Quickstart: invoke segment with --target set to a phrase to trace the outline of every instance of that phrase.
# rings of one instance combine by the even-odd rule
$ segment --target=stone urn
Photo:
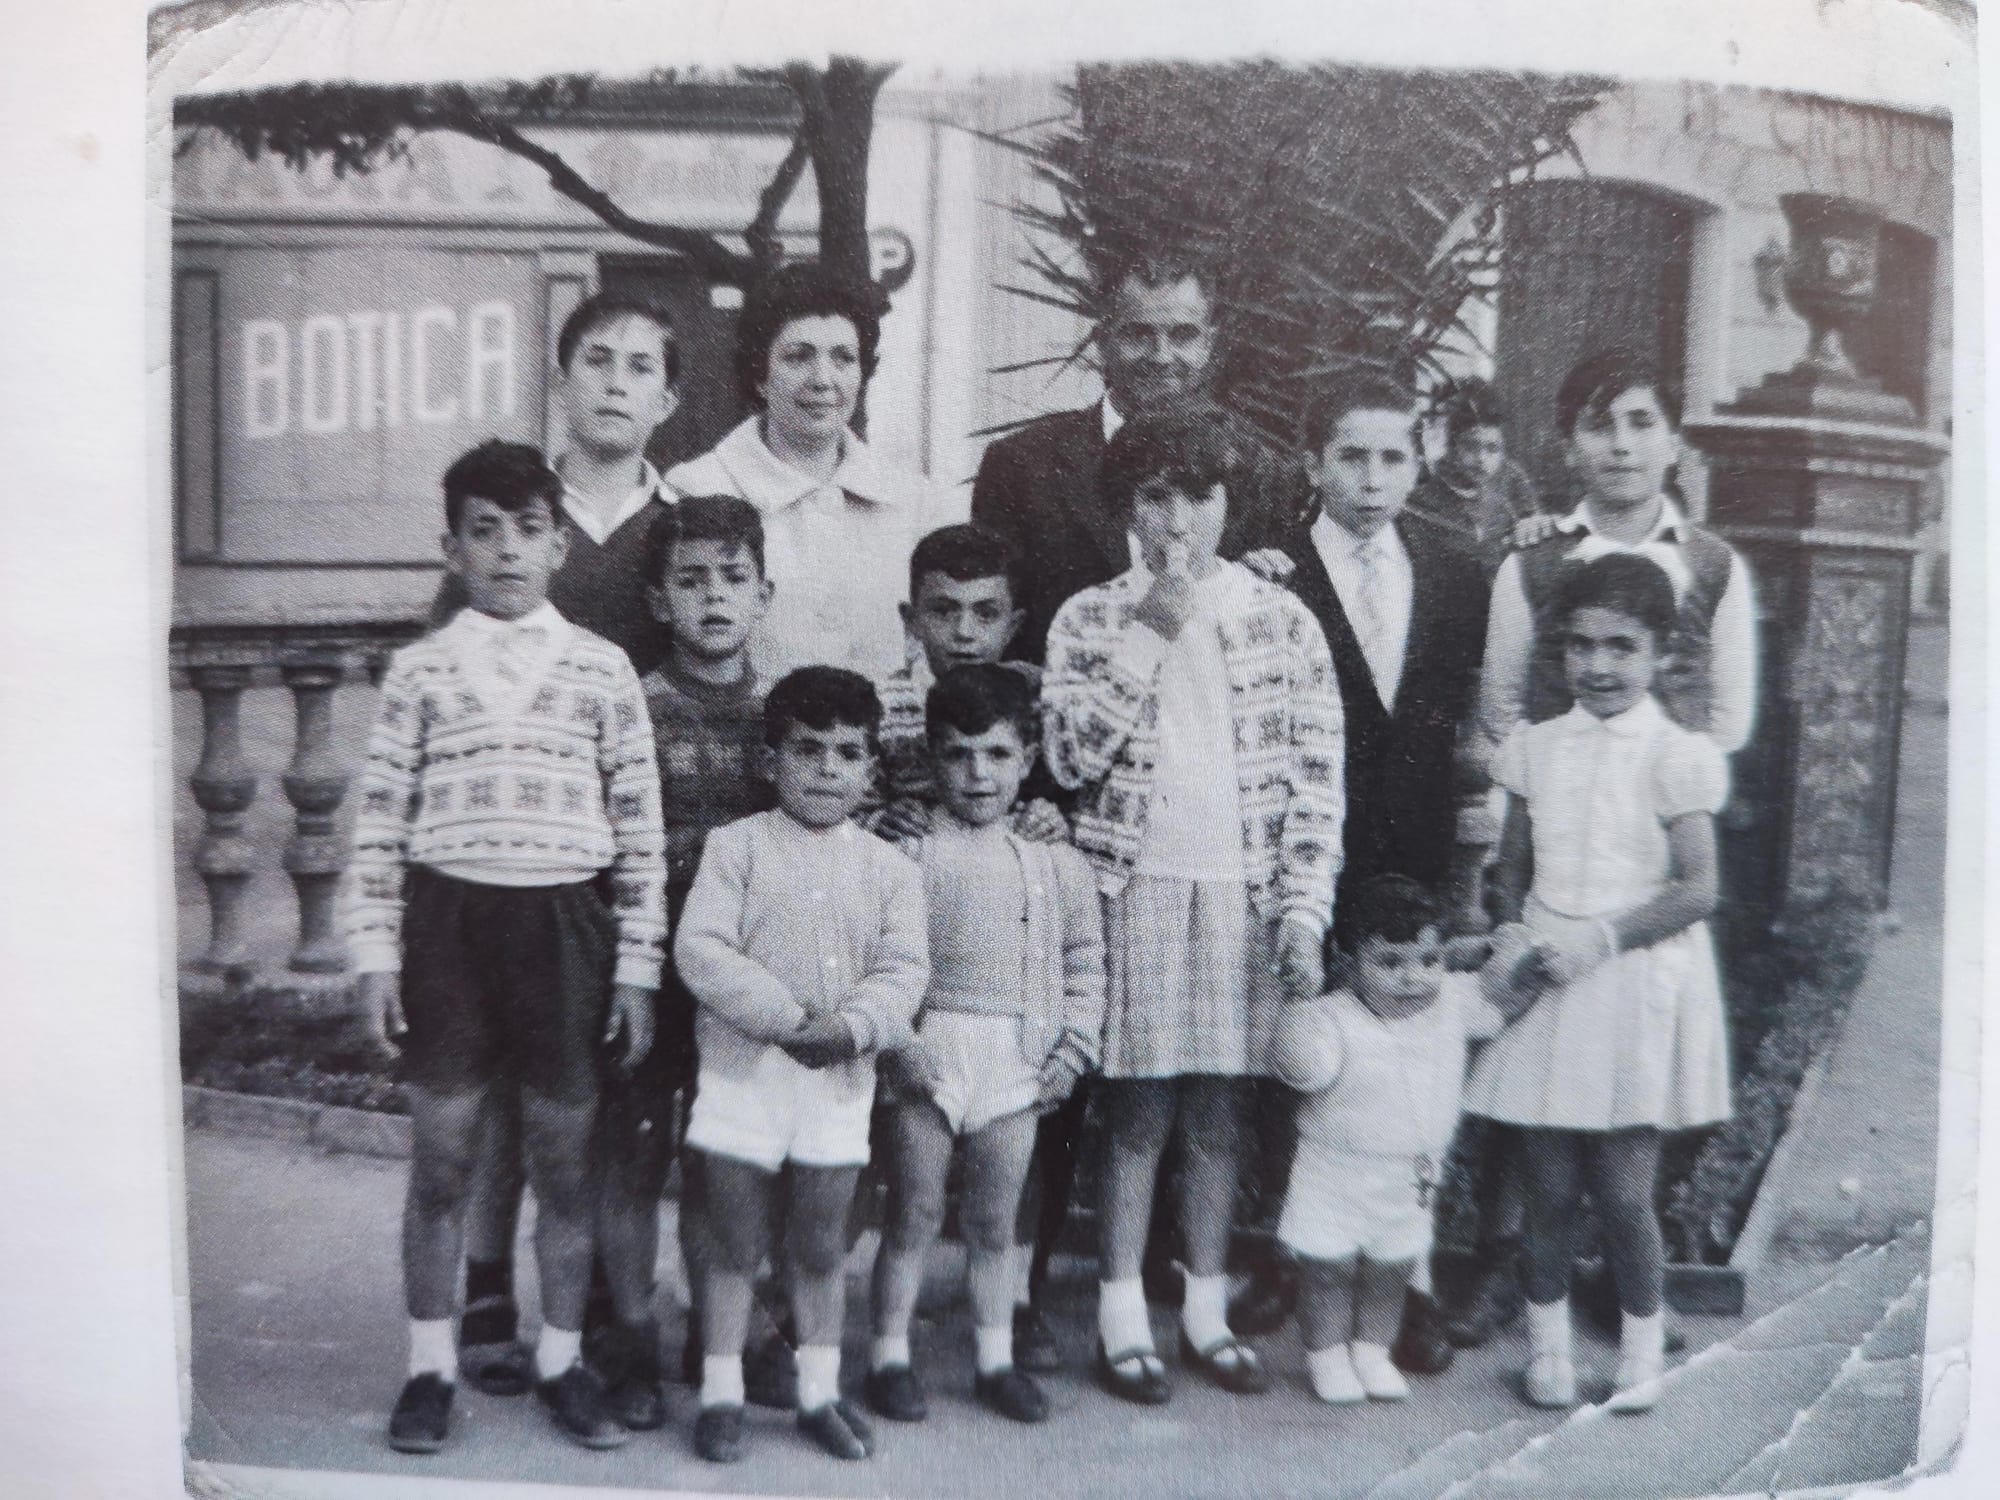
[[[1857,373],[1846,347],[1847,330],[1867,316],[1875,300],[1882,214],[1869,203],[1815,192],[1783,194],[1778,201],[1788,223],[1791,243],[1784,270],[1784,287],[1788,302],[1806,321],[1810,330],[1810,343],[1804,364],[1827,374],[1853,377]]]

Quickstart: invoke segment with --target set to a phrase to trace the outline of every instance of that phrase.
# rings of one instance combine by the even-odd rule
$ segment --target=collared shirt
[[[1481,724],[1487,744],[1497,746],[1526,715],[1527,690],[1535,646],[1535,625],[1517,554],[1508,555],[1493,581],[1481,690]],[[1731,569],[1711,625],[1712,712],[1710,738],[1726,753],[1735,753],[1748,741],[1754,717],[1757,682],[1754,606],[1747,569],[1739,564]],[[1661,565],[1680,593],[1691,577],[1681,547],[1689,523],[1677,505],[1662,496],[1655,524],[1637,544],[1624,543],[1600,532],[1586,501],[1558,523],[1559,530],[1578,537],[1568,556],[1579,561],[1619,552],[1643,554]]]
[[[1125,419],[1106,395],[1100,402],[1102,429],[1104,441],[1107,445],[1124,424]]]
[[[1361,538],[1322,512],[1309,533],[1342,607],[1361,644],[1378,695],[1385,709],[1393,710],[1402,675],[1413,603],[1413,574],[1408,554],[1394,525],[1385,525],[1370,538]],[[1373,549],[1373,602],[1364,599],[1365,579],[1363,548]],[[1377,624],[1371,640],[1362,629],[1372,610]]]
[[[784,462],[764,443],[756,415],[735,427],[712,451],[670,470],[664,481],[676,494],[730,493],[748,501],[759,510],[765,529],[766,574],[775,587],[772,603],[751,645],[751,659],[760,677],[770,683],[796,667],[817,662],[845,666],[877,680],[902,667],[907,659],[906,633],[897,607],[907,594],[909,558],[916,542],[930,529],[964,518],[969,495],[944,492],[920,476],[901,473],[881,462],[856,434],[844,435],[840,465],[824,482]]]
[[[572,627],[551,602],[545,602],[517,620],[502,620],[469,606],[460,610],[439,634],[448,634],[479,697],[500,713],[517,713],[570,636]]]
[[[1690,812],[1716,813],[1727,797],[1728,773],[1719,748],[1708,738],[1674,725],[1651,694],[1623,714],[1601,720],[1578,705],[1556,719],[1518,728],[1494,758],[1494,783],[1526,800],[1532,826],[1533,894],[1547,909],[1566,916],[1589,917],[1621,911],[1651,898],[1670,874],[1667,823]]]
[[[662,477],[650,461],[641,458],[641,476],[639,481],[623,498],[607,519],[581,492],[565,483],[562,499],[563,510],[584,533],[600,546],[604,545],[612,534],[656,496],[662,496]],[[559,458],[556,465],[559,474],[564,469],[563,461]]]

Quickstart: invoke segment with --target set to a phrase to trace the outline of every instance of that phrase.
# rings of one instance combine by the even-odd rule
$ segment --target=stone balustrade
[[[274,858],[294,887],[297,911],[296,940],[283,964],[288,974],[301,977],[340,975],[346,963],[336,924],[337,890],[348,853],[336,825],[354,767],[335,747],[332,696],[343,683],[378,683],[391,651],[420,633],[421,621],[387,621],[355,624],[176,625],[169,634],[169,664],[174,684],[194,690],[201,700],[202,753],[187,781],[205,822],[190,861],[206,888],[209,917],[208,941],[191,963],[188,978],[213,982],[241,981],[254,965],[245,897],[260,860]],[[245,757],[242,712],[246,690],[273,685],[288,689],[293,709],[292,756],[277,781],[293,812],[293,831],[281,851],[262,850],[246,833],[246,821],[260,791],[259,778]]]

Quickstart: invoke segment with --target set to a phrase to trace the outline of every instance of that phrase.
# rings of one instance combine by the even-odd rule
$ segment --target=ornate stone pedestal
[[[1771,377],[1708,420],[1688,423],[1685,436],[1710,462],[1708,522],[1738,546],[1755,575],[1761,635],[1759,714],[1755,738],[1736,762],[1737,795],[1748,816],[1732,834],[1727,868],[1730,897],[1773,913],[1844,890],[1880,906],[1887,900],[1905,654],[1922,484],[1949,448],[1946,440],[1918,426],[1909,404],[1855,371],[1840,346],[1839,327],[1873,300],[1878,219],[1868,206],[1809,194],[1783,199],[1794,232],[1786,292],[1814,328],[1810,351],[1793,370]]]

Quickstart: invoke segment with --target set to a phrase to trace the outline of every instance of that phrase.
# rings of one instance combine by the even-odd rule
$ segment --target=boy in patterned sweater
[[[411,1339],[409,1377],[390,1420],[389,1443],[402,1452],[436,1452],[447,1435],[456,1364],[451,1313],[481,1119],[504,1091],[518,1091],[527,1171],[539,1205],[535,1238],[544,1325],[534,1352],[537,1391],[561,1432],[586,1447],[616,1447],[627,1434],[607,1410],[601,1382],[580,1359],[581,1322],[592,1248],[591,1136],[596,1122],[602,1048],[629,1071],[649,1050],[665,940],[663,837],[651,731],[638,678],[621,650],[567,621],[547,600],[548,581],[565,554],[556,511],[562,483],[535,448],[491,441],[462,456],[444,475],[446,564],[464,585],[469,605],[446,627],[398,652],[388,670],[360,784],[349,935],[365,1022],[382,1045],[398,1050],[414,1131],[402,1244]]]
[[[709,831],[772,806],[771,787],[763,765],[763,689],[750,662],[749,641],[773,593],[764,571],[764,533],[757,509],[737,496],[689,496],[655,519],[646,551],[649,607],[672,631],[669,658],[641,680],[654,735],[666,839],[666,894],[669,925],[678,924]],[[590,1357],[610,1387],[612,1410],[633,1431],[658,1428],[666,1416],[654,1306],[660,1201],[675,1149],[676,1099],[695,1082],[694,1000],[670,964],[663,978],[654,1047],[631,1077],[612,1081],[600,1133],[599,1251],[616,1311],[616,1326],[594,1342]],[[696,1293],[682,1369],[690,1385],[700,1380],[700,1289],[709,1263],[699,1153],[683,1152],[678,1239]]]

